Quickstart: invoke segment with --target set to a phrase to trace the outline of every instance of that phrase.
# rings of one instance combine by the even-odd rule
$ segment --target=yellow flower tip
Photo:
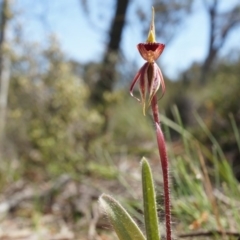
[[[151,30],[150,29],[146,43],[147,42],[148,43],[152,43],[156,42],[155,37],[155,35],[153,31]]]
[[[152,7],[152,18],[150,27],[148,37],[146,41],[148,43],[152,43],[156,42],[155,35],[155,29],[154,18],[155,14],[154,7]]]

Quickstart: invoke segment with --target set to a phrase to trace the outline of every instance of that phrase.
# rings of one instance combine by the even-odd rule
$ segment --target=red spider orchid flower
[[[146,98],[148,98],[148,103],[147,107],[151,104],[153,119],[156,126],[156,132],[158,147],[160,158],[162,170],[163,183],[164,195],[165,217],[166,235],[166,240],[171,240],[171,208],[169,188],[169,177],[168,172],[169,166],[167,154],[165,141],[163,133],[161,129],[160,121],[160,117],[158,109],[158,103],[156,94],[161,86],[162,94],[163,95],[165,91],[165,85],[163,77],[160,69],[155,62],[160,56],[164,49],[165,45],[156,42],[155,38],[154,15],[154,8],[152,14],[152,19],[148,36],[146,43],[141,43],[137,45],[137,47],[142,57],[146,62],[140,69],[134,78],[131,84],[130,89],[130,93],[134,98],[133,91],[134,87],[137,82],[139,82],[139,86],[141,98],[141,100],[135,97],[138,101],[142,102],[143,106],[143,114],[145,115],[146,102]]]
[[[134,78],[131,84],[130,89],[130,94],[143,104],[143,112],[144,116],[145,114],[146,99],[148,95],[148,106],[150,105],[153,98],[156,94],[161,85],[162,88],[162,96],[165,91],[165,85],[163,77],[160,69],[155,62],[159,57],[163,51],[165,46],[164,44],[158,43],[156,42],[155,37],[154,14],[154,8],[152,14],[152,19],[148,36],[146,43],[138,43],[137,47],[142,58],[147,61],[140,69]],[[133,91],[134,87],[137,82],[139,82],[139,91],[140,89],[141,100],[133,95]]]

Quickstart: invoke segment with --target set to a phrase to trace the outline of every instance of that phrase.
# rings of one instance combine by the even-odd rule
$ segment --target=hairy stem
[[[166,232],[166,238],[167,240],[171,240],[171,215],[170,206],[169,177],[169,169],[166,148],[164,136],[160,126],[160,121],[158,109],[157,98],[158,97],[154,96],[151,103],[153,116],[156,127],[156,133],[158,146],[161,163],[162,169],[163,178],[164,192],[164,200],[165,212]]]

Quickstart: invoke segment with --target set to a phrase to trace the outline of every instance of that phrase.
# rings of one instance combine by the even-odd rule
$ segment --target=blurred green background
[[[0,239],[13,239],[16,235],[30,240],[34,235],[38,239],[116,239],[107,221],[99,211],[97,199],[102,192],[110,193],[120,200],[142,225],[141,188],[139,162],[144,155],[153,167],[159,198],[159,215],[162,220],[162,203],[161,170],[157,152],[153,125],[150,113],[143,117],[141,105],[129,96],[128,89],[131,81],[143,62],[135,45],[145,41],[151,17],[151,6],[155,7],[156,14],[155,19],[157,39],[167,46],[158,63],[162,70],[166,83],[166,94],[159,102],[163,130],[166,136],[171,168],[174,228],[175,235],[198,230],[221,230],[240,231],[239,217],[240,205],[240,139],[239,135],[240,115],[239,101],[240,91],[240,1],[202,0],[163,1],[111,0],[102,2],[98,0],[74,0],[68,1],[58,0],[0,0],[0,191]]]

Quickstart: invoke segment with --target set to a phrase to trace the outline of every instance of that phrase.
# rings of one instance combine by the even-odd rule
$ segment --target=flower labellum
[[[140,69],[134,78],[131,84],[130,89],[130,94],[134,97],[133,93],[133,89],[136,83],[139,82],[141,100],[135,97],[137,100],[142,102],[143,106],[143,114],[145,115],[146,102],[146,98],[148,94],[148,106],[150,105],[153,98],[157,92],[161,85],[163,95],[165,91],[165,85],[163,77],[160,69],[155,62],[159,57],[163,51],[165,46],[164,44],[158,43],[156,42],[155,37],[154,14],[154,7],[152,10],[152,19],[148,36],[146,43],[138,43],[137,47],[141,56],[146,62]]]

